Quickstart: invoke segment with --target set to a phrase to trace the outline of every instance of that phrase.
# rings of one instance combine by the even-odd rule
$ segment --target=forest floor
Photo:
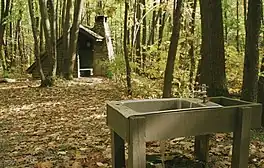
[[[70,81],[61,81],[57,83],[56,87],[48,88],[38,88],[39,82],[37,81],[22,80],[15,83],[0,83],[0,168],[18,167],[53,168],[77,168],[86,167],[90,168],[105,167],[110,167],[111,161],[110,133],[106,123],[106,101],[128,99],[124,95],[124,91],[116,84],[106,79],[94,78]],[[217,134],[212,137],[210,155],[210,167],[217,168],[225,168],[230,167],[232,139],[230,134]],[[194,166],[185,166],[189,159],[193,159],[192,155],[193,151],[193,137],[187,137],[185,138],[179,138],[167,141],[167,153],[178,153],[165,158],[171,158],[170,165],[176,164],[181,168]],[[258,137],[252,139],[250,146],[250,167],[264,168],[264,143],[258,138],[264,135],[255,131],[253,134]],[[156,156],[159,152],[159,147],[158,142],[152,142],[147,144],[147,151],[150,156]],[[150,160],[156,157],[148,157]],[[158,168],[161,165],[156,164]]]

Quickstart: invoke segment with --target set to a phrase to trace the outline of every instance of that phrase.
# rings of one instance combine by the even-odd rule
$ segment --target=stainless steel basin
[[[185,136],[192,136],[217,132],[231,132],[234,130],[237,113],[239,107],[252,107],[252,128],[257,128],[261,126],[261,121],[262,113],[260,104],[247,102],[223,97],[216,97],[214,98],[209,98],[207,103],[202,103],[202,99],[190,98],[178,98],[158,99],[138,100],[116,101],[109,102],[107,105],[107,125],[118,133],[123,138],[128,138],[129,130],[129,121],[131,117],[144,117],[146,137],[147,140],[157,140]]]
[[[132,115],[146,115],[150,113],[155,113],[174,112],[187,111],[200,109],[204,109],[220,107],[222,106],[212,102],[206,104],[202,103],[202,100],[194,98],[170,98],[166,99],[155,99],[135,100],[130,100],[114,102],[111,102],[111,106],[122,107],[120,108],[124,108],[127,110],[123,112],[127,114],[129,110],[131,116]]]
[[[232,165],[241,165],[248,166],[242,161],[247,160],[247,153],[242,151],[248,151],[249,137],[249,132],[250,128],[261,128],[262,108],[261,104],[248,102],[222,97],[208,98],[207,103],[203,103],[202,100],[193,98],[185,99],[181,98],[159,99],[140,100],[118,101],[107,102],[107,124],[111,130],[112,134],[112,154],[113,162],[112,166],[118,168],[124,167],[125,162],[124,149],[124,142],[127,141],[129,145],[128,168],[136,168],[140,167],[144,168],[146,165],[145,151],[146,149],[145,142],[149,141],[158,140],[187,136],[194,136],[203,135],[221,132],[234,132],[234,145]],[[204,154],[200,155],[201,151],[208,153],[206,148],[196,149],[197,156],[202,160],[206,160]],[[206,142],[201,146],[206,146]],[[236,158],[241,158],[237,160]]]

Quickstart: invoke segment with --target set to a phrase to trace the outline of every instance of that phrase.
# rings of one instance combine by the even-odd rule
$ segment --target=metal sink
[[[251,128],[260,128],[261,126],[261,122],[264,121],[264,115],[262,115],[262,105],[259,103],[250,102],[237,99],[235,99],[224,97],[211,97],[207,99],[211,102],[221,105],[223,108],[221,109],[222,113],[230,113],[229,116],[235,120],[236,118],[236,113],[234,112],[237,112],[238,108],[251,108]]]
[[[167,99],[157,99],[137,100],[132,100],[117,102],[112,103],[112,105],[117,106],[122,106],[131,109],[129,110],[133,110],[134,114],[132,115],[140,115],[152,113],[176,112],[182,111],[186,111],[200,109],[217,107],[221,107],[222,106],[215,103],[204,104],[203,105],[202,100],[193,98],[169,98]]]
[[[160,140],[186,136],[196,136],[222,132],[235,132],[234,143],[235,144],[233,152],[232,165],[244,165],[243,168],[247,166],[247,152],[240,152],[243,151],[248,151],[249,137],[249,132],[250,128],[261,128],[262,108],[261,104],[248,102],[224,97],[213,97],[208,99],[204,104],[202,99],[191,98],[187,99],[181,98],[157,99],[141,100],[116,101],[107,102],[107,123],[112,133],[112,155],[113,161],[112,166],[116,168],[124,167],[125,162],[124,149],[124,141],[127,141],[129,145],[128,168],[144,168],[146,165],[145,151],[146,149],[145,142],[149,141]],[[207,154],[209,150],[200,148],[202,149],[196,149],[197,153],[200,153],[205,150]],[[206,155],[198,155],[197,155],[200,160],[206,160]]]
[[[215,122],[209,117],[207,113],[215,114],[216,110],[223,107],[213,102],[202,103],[202,100],[194,98],[169,98],[167,99],[157,99],[139,100],[117,101],[113,101],[108,103],[107,108],[107,125],[122,137],[126,140],[129,136],[129,127],[131,117],[144,117],[145,125],[146,138],[148,141],[165,139],[182,136],[187,136],[195,134],[199,134],[203,131],[203,127],[206,127],[203,120],[208,120],[212,125]],[[199,125],[198,127],[195,125]],[[207,133],[208,131],[204,132]]]
[[[261,105],[257,103],[253,103],[222,97],[214,97],[212,98],[208,98],[209,102],[203,103],[201,99],[191,98],[178,98],[158,99],[138,100],[116,101],[109,102],[107,105],[107,125],[122,137],[127,140],[129,132],[129,121],[131,117],[144,117],[145,124],[146,140],[152,141],[184,136],[191,136],[219,132],[231,132],[234,130],[237,113],[239,107],[252,107],[252,128],[257,128],[261,126],[261,118],[262,116]]]

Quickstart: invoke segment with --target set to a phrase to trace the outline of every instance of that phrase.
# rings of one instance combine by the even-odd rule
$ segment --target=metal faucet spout
[[[207,102],[207,88],[206,84],[202,84],[201,86],[198,86],[198,90],[193,90],[193,94],[194,96],[192,97],[195,97],[195,93],[196,94],[198,98],[202,98],[204,104],[205,103]]]

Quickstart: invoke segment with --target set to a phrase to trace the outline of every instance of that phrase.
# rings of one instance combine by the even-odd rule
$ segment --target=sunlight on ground
[[[128,99],[117,85],[107,79],[95,78],[83,78],[72,81],[60,81],[57,86],[49,88],[37,88],[27,87],[39,84],[35,81],[22,83],[2,84],[0,86],[0,166],[7,167],[36,167],[40,165],[49,165],[49,168],[61,167],[69,168],[75,165],[79,164],[83,167],[93,168],[104,167],[109,168],[111,164],[111,138],[109,130],[106,124],[106,102],[124,99]],[[212,139],[211,149],[210,154],[211,162],[214,162],[217,168],[226,168],[230,161],[230,152],[232,141],[231,137],[226,134],[216,134]],[[178,153],[183,154],[189,158],[193,157],[193,138],[184,137],[167,141],[166,153]],[[257,164],[258,168],[264,165],[263,147],[264,143],[255,140],[251,142],[251,154],[250,161],[257,160],[252,165]],[[150,142],[147,149],[148,154],[160,154],[159,145],[155,142]],[[158,122],[153,128],[158,127]],[[221,162],[224,167],[219,166]]]
[[[35,109],[46,106],[49,106],[50,108],[52,107],[56,107],[54,106],[59,105],[62,103],[58,102],[55,102],[50,101],[46,102],[38,103],[37,104],[35,103],[18,106],[12,105],[7,108],[2,108],[1,107],[0,112],[5,113],[3,112],[8,112],[8,114],[25,114],[25,111],[29,111]],[[1,115],[0,117],[1,119]]]
[[[28,88],[28,86],[7,86],[3,87],[0,87],[0,90],[6,90],[13,89],[11,90],[16,89]]]

